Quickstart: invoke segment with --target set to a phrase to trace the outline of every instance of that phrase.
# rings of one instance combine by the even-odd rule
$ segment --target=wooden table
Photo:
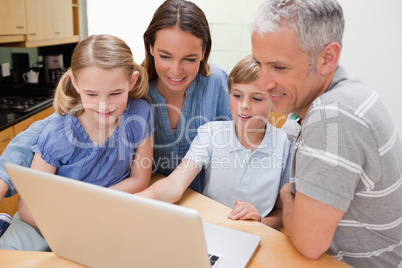
[[[306,267],[310,268],[319,267],[324,267],[328,268],[335,267],[351,267],[346,264],[336,259],[325,254],[315,261],[312,261],[305,258],[296,250],[286,235],[267,226],[258,222],[252,221],[233,221],[227,218],[231,209],[207,197],[188,189],[187,190],[177,204],[197,210],[204,221],[231,228],[255,234],[261,236],[261,244],[247,266],[251,268],[258,267]],[[0,250],[0,267],[16,268],[27,267],[56,267],[60,268],[67,267],[85,267],[57,256],[51,252],[41,252],[19,251]],[[154,176],[153,181],[160,179],[160,176]]]

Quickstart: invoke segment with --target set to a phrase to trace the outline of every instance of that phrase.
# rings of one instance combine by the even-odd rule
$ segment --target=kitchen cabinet
[[[0,0],[0,7],[1,5],[0,14],[0,35],[11,35],[26,34],[25,8],[25,4],[24,0]]]
[[[27,30],[27,41],[44,40],[53,38],[53,31],[52,0],[26,0],[26,8]]]
[[[3,12],[7,13],[12,11],[20,17],[23,17],[23,21],[25,26],[24,31],[19,35],[15,35],[9,31],[0,32],[0,43],[7,43],[7,46],[16,47],[36,47],[47,46],[79,42],[80,38],[79,33],[79,0],[0,0],[0,3],[6,2],[21,3],[16,6],[12,5],[2,6],[1,15]],[[15,40],[9,39],[18,36],[23,38],[23,40]]]
[[[18,200],[19,194],[17,193],[11,197],[7,198],[3,198],[0,204],[0,213],[5,213],[13,217],[16,212],[17,212],[18,208]]]
[[[0,42],[13,42],[22,41],[26,38],[24,36],[27,32],[26,26],[25,5],[25,0],[0,0]]]
[[[28,30],[27,39],[29,41],[63,38],[73,36],[73,19],[72,4],[71,0],[26,0],[26,14]]]
[[[59,0],[57,1],[52,1],[53,5],[53,11],[54,35],[57,39],[58,38],[70,37],[74,35],[73,30],[73,6],[71,0]]]

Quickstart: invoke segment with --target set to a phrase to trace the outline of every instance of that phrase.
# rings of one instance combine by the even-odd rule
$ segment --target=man
[[[325,252],[355,267],[402,267],[402,144],[396,129],[377,94],[360,80],[350,76],[338,63],[341,51],[344,26],[343,10],[335,0],[268,0],[261,5],[251,24],[253,55],[260,65],[260,89],[269,92],[275,111],[291,114],[284,127],[294,144],[290,182],[281,189],[281,197],[283,204],[283,222],[290,239],[296,248],[307,258],[316,259]]]

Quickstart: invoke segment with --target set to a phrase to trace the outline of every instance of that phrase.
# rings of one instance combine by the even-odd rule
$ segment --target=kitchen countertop
[[[27,113],[23,113],[23,114],[11,112],[0,111],[0,131],[1,131],[18,123],[40,112],[53,105],[53,103],[51,102]]]
[[[44,84],[21,84],[16,86],[1,89],[1,93],[0,98],[3,98],[11,96],[34,97],[43,96],[51,98],[55,87],[54,85]],[[52,106],[53,102],[51,101],[43,105],[28,112],[19,112],[8,110],[0,110],[0,131],[4,130],[42,111],[51,106]]]

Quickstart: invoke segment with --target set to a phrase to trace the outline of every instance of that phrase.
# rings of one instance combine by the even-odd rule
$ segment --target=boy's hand
[[[240,200],[235,201],[235,206],[231,212],[228,216],[229,219],[236,220],[254,220],[262,222],[261,221],[261,216],[258,210],[257,210],[255,206],[248,202],[243,202]]]

